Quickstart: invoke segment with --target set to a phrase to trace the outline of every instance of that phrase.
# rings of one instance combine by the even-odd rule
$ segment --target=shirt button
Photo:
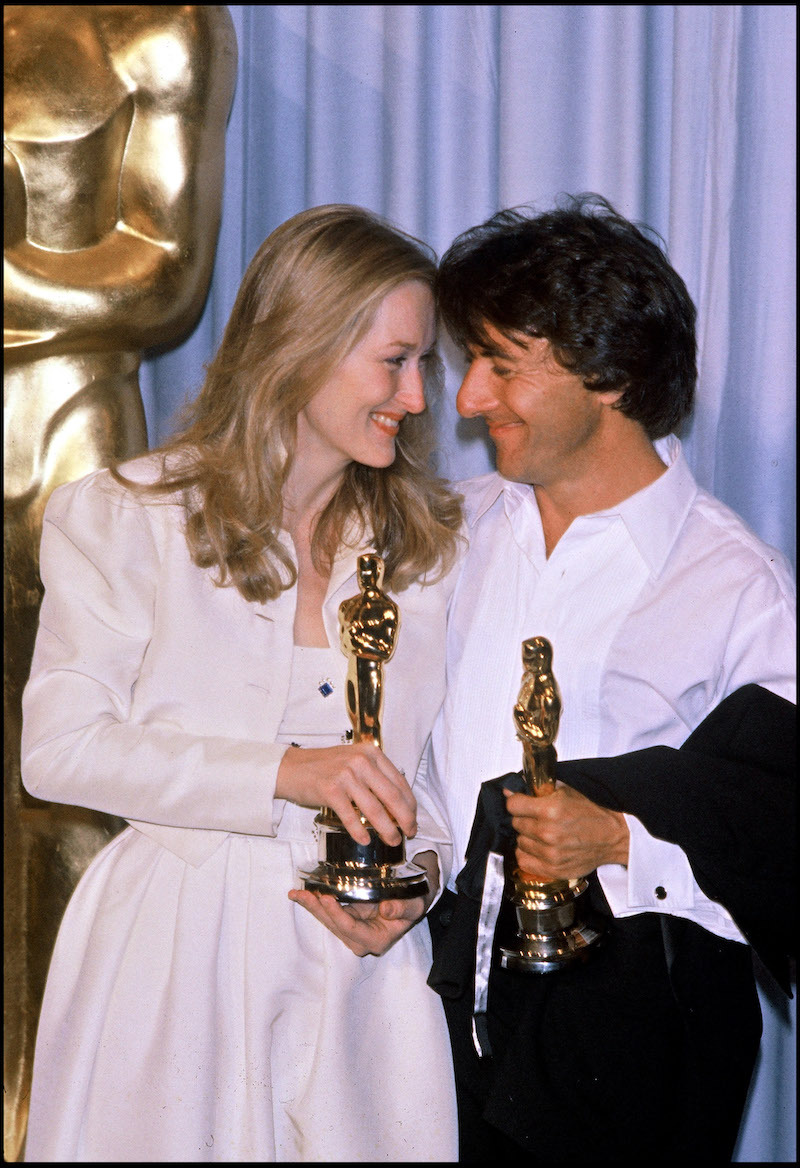
[[[655,895],[658,900],[663,900],[667,897],[667,893],[664,887],[660,885],[655,888]]]

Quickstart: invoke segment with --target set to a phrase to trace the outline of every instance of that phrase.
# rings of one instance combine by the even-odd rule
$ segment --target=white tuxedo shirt
[[[562,713],[555,745],[560,759],[607,757],[659,744],[678,747],[722,698],[750,681],[796,701],[796,627],[794,579],[785,556],[759,539],[736,514],[696,485],[676,437],[655,444],[668,469],[653,483],[612,509],[576,518],[547,558],[541,521],[533,488],[489,474],[459,485],[466,499],[470,544],[452,599],[448,630],[447,695],[433,732],[428,774],[431,790],[446,806],[455,847],[451,889],[464,858],[481,782],[522,768],[522,753],[511,714],[522,681],[521,641],[541,634],[553,643],[553,670],[562,694]],[[726,911],[706,898],[695,882],[686,856],[676,845],[651,837],[633,816],[626,816],[630,832],[629,865],[603,865],[597,872],[613,913],[620,916],[656,910],[690,918],[722,937],[743,939]]]

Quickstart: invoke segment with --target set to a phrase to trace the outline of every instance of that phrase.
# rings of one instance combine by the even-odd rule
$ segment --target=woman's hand
[[[369,834],[361,819],[362,814],[386,844],[395,845],[401,841],[398,826],[409,839],[417,833],[416,800],[406,779],[379,748],[370,743],[354,743],[349,745],[320,748],[288,747],[278,769],[275,796],[309,807],[328,807],[335,811],[348,833],[360,844],[369,844]]]
[[[288,895],[291,900],[303,906],[360,958],[368,954],[380,957],[424,916],[438,889],[439,878],[438,861],[433,851],[414,855],[414,862],[425,868],[428,876],[428,891],[425,896],[402,900],[386,900],[376,903],[340,904],[333,895],[303,890],[291,890]]]

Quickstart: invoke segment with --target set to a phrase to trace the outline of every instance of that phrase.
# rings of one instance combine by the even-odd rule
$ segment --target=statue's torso
[[[133,97],[110,57],[102,36],[102,27],[90,8],[27,5],[19,17],[7,9],[4,25],[4,72],[5,78],[4,143],[18,163],[25,200],[25,236],[32,244],[66,252],[93,245],[113,228],[118,218],[119,180],[127,137],[133,116]]]

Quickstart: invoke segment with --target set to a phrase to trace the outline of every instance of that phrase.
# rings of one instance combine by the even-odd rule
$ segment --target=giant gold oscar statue
[[[603,937],[603,926],[590,911],[587,902],[588,882],[586,877],[550,880],[516,869],[510,884],[518,931],[513,942],[500,948],[501,967],[530,972],[553,972],[584,958]],[[552,646],[545,637],[532,637],[522,644],[523,678],[513,717],[523,749],[523,773],[528,794],[539,798],[551,796],[556,790],[556,750],[554,744],[560,722],[561,698],[552,667]]]
[[[341,647],[348,659],[345,700],[354,742],[368,742],[382,748],[381,720],[384,697],[383,665],[393,656],[400,623],[399,608],[382,589],[384,567],[382,559],[373,552],[358,556],[357,575],[360,588],[359,594],[341,603],[339,611]],[[319,864],[313,871],[300,873],[305,888],[336,896],[342,903],[367,902],[424,896],[429,890],[425,871],[415,863],[406,861],[404,839],[395,845],[386,844],[362,816],[362,823],[369,829],[370,841],[362,846],[350,836],[333,809],[322,807],[315,821],[320,833]]]
[[[235,84],[237,48],[231,15],[225,6],[58,6],[14,5],[4,7],[4,406],[4,478],[5,756],[4,760],[5,912],[4,1150],[7,1162],[22,1158],[35,1031],[50,953],[67,899],[90,859],[123,823],[97,813],[44,803],[25,794],[20,782],[21,694],[29,671],[41,595],[37,556],[44,506],[54,486],[144,450],[147,440],[137,374],[143,349],[179,342],[196,322],[208,291],[220,221],[225,134]]]

